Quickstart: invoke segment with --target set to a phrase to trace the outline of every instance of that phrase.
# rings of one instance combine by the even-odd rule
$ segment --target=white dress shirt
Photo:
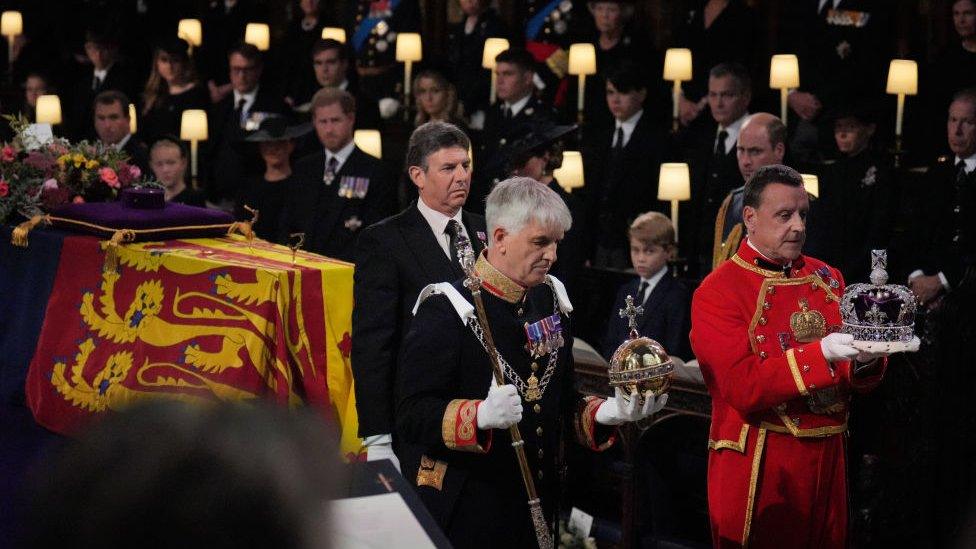
[[[514,118],[526,106],[529,101],[531,97],[531,93],[514,103],[510,103],[506,102],[505,104],[509,109],[512,117]]]
[[[329,161],[335,156],[337,163],[335,171],[337,174],[341,169],[345,162],[349,157],[355,147],[355,142],[351,140],[346,145],[339,150],[334,152],[325,149],[325,166],[328,166]]]
[[[738,136],[745,121],[748,118],[749,114],[748,112],[725,128],[718,126],[716,134],[716,141],[718,136],[718,132],[725,130],[728,134],[725,139],[724,148],[727,155],[730,151],[734,151],[737,144]]]
[[[642,277],[638,285],[638,289],[641,283],[646,283],[647,286],[642,296],[639,296],[639,304],[644,304],[651,294],[653,290],[663,277],[667,274],[668,270],[667,266],[665,265],[649,278],[646,279]]]
[[[243,107],[241,110],[241,120],[242,122],[248,118],[252,107],[255,101],[258,91],[258,87],[256,87],[250,92],[242,94],[236,90],[233,91],[234,98],[233,105],[234,109],[236,109],[241,99],[244,99]]]
[[[449,259],[451,258],[450,247],[450,236],[446,231],[448,223],[452,219],[457,221],[461,228],[461,233],[471,241],[462,221],[462,212],[461,208],[452,218],[426,205],[422,198],[417,199],[417,206],[419,211],[430,227],[439,245]]]
[[[614,134],[612,139],[611,146],[616,146],[616,144],[618,129],[623,129],[623,142],[620,146],[624,147],[628,144],[637,124],[642,116],[643,112],[643,108],[625,121],[616,120],[615,125]]]

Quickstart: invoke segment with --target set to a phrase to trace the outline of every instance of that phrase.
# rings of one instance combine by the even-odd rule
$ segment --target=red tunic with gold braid
[[[850,361],[830,363],[823,356],[819,340],[842,324],[838,305],[844,286],[840,272],[816,259],[802,256],[793,262],[789,271],[765,269],[766,261],[744,240],[733,258],[723,263],[703,281],[693,297],[691,343],[712,398],[712,419],[709,438],[708,495],[713,543],[715,547],[844,547],[846,542],[847,512],[844,443],[851,391],[869,390],[880,382],[886,365],[882,363],[871,369],[870,377],[852,376]]]

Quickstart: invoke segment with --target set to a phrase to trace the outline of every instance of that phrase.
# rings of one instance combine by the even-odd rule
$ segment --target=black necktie
[[[726,154],[726,147],[725,143],[728,136],[728,132],[724,129],[720,131],[719,130],[714,149],[714,153],[716,157],[724,157]]]
[[[645,299],[644,295],[646,290],[648,286],[648,281],[641,280],[638,290],[637,295],[638,303],[639,305],[644,303]]]
[[[616,132],[615,141],[613,147],[614,149],[619,150],[624,147],[624,134],[622,126],[618,126]]]
[[[963,185],[965,181],[967,176],[966,169],[966,164],[964,160],[959,160],[956,165],[956,174],[955,181],[958,187],[959,186]]]
[[[512,117],[512,112],[510,107],[506,104],[503,108],[503,119],[506,120],[510,120]]]
[[[460,223],[452,218],[448,223],[445,229],[445,233],[449,235],[449,250],[451,261],[460,267],[457,245],[461,231]]]
[[[97,91],[101,87],[102,81],[96,74],[94,77],[93,75],[92,88],[93,91]]]
[[[246,99],[242,97],[238,100],[235,110],[236,116],[240,126],[243,127],[244,123],[244,119],[243,117],[244,111],[244,107],[246,103]]]

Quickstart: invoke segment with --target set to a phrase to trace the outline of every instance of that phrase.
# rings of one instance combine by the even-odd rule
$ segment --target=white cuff
[[[365,438],[363,444],[366,447],[385,444],[392,444],[392,439],[391,434],[380,434],[378,435],[373,435]]]
[[[908,277],[908,281],[909,283],[914,279],[925,274],[924,273],[921,269],[916,269],[910,273]]]
[[[948,281],[946,277],[943,272],[940,271],[937,275],[938,276],[940,280],[942,285],[946,291],[950,291],[950,286]]]

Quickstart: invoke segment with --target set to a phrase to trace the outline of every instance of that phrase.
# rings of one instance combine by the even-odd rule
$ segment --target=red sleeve
[[[762,411],[798,397],[807,395],[811,391],[836,385],[843,380],[842,376],[836,375],[832,367],[823,356],[819,341],[807,343],[789,350],[784,355],[762,359],[751,351],[749,341],[748,328],[750,320],[731,298],[708,286],[703,286],[696,292],[693,300],[691,342],[696,356],[711,390],[717,391],[721,398],[742,415]]]

